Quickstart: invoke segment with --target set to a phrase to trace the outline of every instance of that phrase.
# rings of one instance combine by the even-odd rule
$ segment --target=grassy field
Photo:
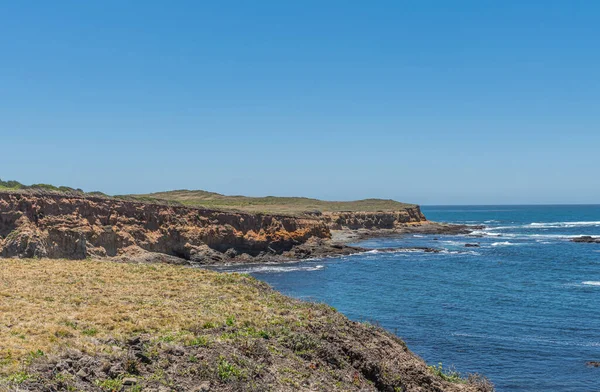
[[[315,199],[299,197],[276,197],[272,196],[262,197],[228,196],[210,192],[202,191],[176,190],[178,191],[162,192],[143,195],[128,195],[128,197],[135,198],[139,200],[166,200],[179,203],[188,206],[236,210],[251,212],[263,212],[295,215],[313,211],[328,212],[355,211],[373,212],[380,211],[398,211],[415,205],[398,202],[393,200],[375,199],[369,199],[354,201],[326,201]]]
[[[104,261],[32,260],[0,259],[0,390],[79,390],[112,391],[129,390],[133,391],[165,389],[171,391],[197,390],[200,380],[215,391],[374,390],[384,387],[399,390],[410,390],[424,382],[448,390],[473,391],[477,383],[450,378],[441,371],[430,368],[408,351],[401,340],[373,326],[352,322],[327,305],[304,302],[285,297],[248,275],[224,274],[181,266],[112,263]]]
[[[242,211],[254,213],[267,213],[289,215],[300,215],[315,212],[361,212],[400,211],[415,205],[387,199],[368,199],[353,201],[329,201],[300,197],[278,197],[272,196],[262,197],[230,196],[199,190],[192,191],[188,190],[176,190],[146,194],[118,195],[113,197],[123,200],[127,200],[151,203],[160,203],[213,209]],[[64,186],[56,186],[48,184],[41,184],[25,185],[15,181],[0,181],[0,191],[44,191],[74,195],[112,197],[101,192],[86,192],[82,190]]]

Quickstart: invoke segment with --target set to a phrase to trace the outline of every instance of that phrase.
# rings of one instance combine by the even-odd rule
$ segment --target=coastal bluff
[[[160,253],[198,262],[205,261],[220,254],[257,256],[263,253],[282,253],[313,238],[328,239],[331,233],[325,223],[317,219],[297,217],[223,211],[120,200],[111,198],[73,196],[54,194],[42,194],[1,192],[0,197],[0,255],[4,257],[38,257],[78,259],[113,256],[141,251]]]
[[[303,258],[333,253],[350,253],[354,248],[330,246],[331,230],[394,230],[407,226],[428,223],[418,206],[397,203],[403,207],[395,211],[307,211],[300,213],[269,213],[252,210],[246,211],[189,205],[166,199],[153,199],[121,198],[72,193],[25,191],[20,192],[0,191],[0,256],[25,258],[38,257],[77,259],[123,256],[157,255],[174,256],[169,261],[175,262],[175,258],[203,264],[212,264],[227,261],[281,261],[276,257]]]

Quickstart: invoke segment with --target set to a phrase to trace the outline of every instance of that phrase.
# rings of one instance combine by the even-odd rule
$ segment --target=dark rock
[[[600,243],[600,237],[584,236],[580,236],[582,237],[579,237],[572,239],[572,242],[583,243]]]
[[[152,360],[142,352],[135,352],[134,354],[136,358],[140,360],[143,363],[148,364],[152,363]]]
[[[480,247],[480,245],[478,244],[467,243],[466,242],[465,247]]]
[[[118,363],[111,367],[108,373],[111,378],[115,378],[123,374],[124,372],[124,370],[122,364]]]

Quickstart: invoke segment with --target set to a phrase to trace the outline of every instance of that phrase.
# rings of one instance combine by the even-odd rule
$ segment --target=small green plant
[[[428,367],[431,372],[435,375],[440,377],[446,381],[457,383],[466,383],[465,379],[462,378],[461,374],[452,367],[444,369],[441,361],[437,366],[433,365]]]
[[[34,378],[34,376],[24,371],[20,371],[8,375],[6,378],[7,381],[11,383],[17,384],[21,384],[26,381]]]
[[[95,328],[87,328],[82,331],[82,334],[86,336],[95,336],[98,334],[98,330]]]
[[[45,354],[43,351],[38,349],[39,350],[32,351],[28,354],[25,360],[26,364],[30,364],[37,358],[43,357]]]
[[[187,342],[186,343],[187,346],[206,347],[210,344],[209,343],[208,339],[204,336],[199,336]]]
[[[205,322],[202,326],[203,329],[213,329],[217,327],[218,325],[216,323],[210,322]]]
[[[224,381],[228,381],[234,379],[240,379],[242,376],[242,371],[232,363],[228,362],[225,358],[221,356],[218,363],[218,375],[220,379]]]
[[[231,315],[227,317],[226,321],[226,325],[229,326],[234,326],[236,322],[235,316]]]
[[[176,339],[176,337],[174,335],[170,334],[166,335],[164,335],[159,337],[158,340],[165,343],[170,343],[175,341]]]

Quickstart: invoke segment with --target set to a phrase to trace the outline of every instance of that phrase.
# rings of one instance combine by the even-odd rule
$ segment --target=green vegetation
[[[277,197],[273,196],[261,197],[230,196],[199,190],[192,191],[188,190],[181,190],[144,194],[110,196],[98,191],[88,192],[70,187],[45,184],[24,185],[17,181],[0,181],[0,190],[17,191],[40,191],[75,195],[114,198],[121,200],[160,204],[246,212],[253,213],[265,213],[287,215],[311,215],[329,212],[361,212],[400,211],[415,205],[398,202],[393,200],[377,199],[367,199],[355,201],[329,201],[300,197]]]
[[[433,365],[428,367],[431,372],[435,375],[438,376],[447,381],[455,383],[466,383],[467,381],[461,374],[452,367],[444,369],[441,361],[437,366]]]
[[[398,202],[393,200],[375,199],[369,199],[354,201],[326,201],[315,199],[299,197],[276,197],[272,196],[262,197],[230,196],[204,191],[176,190],[178,191],[162,192],[143,195],[134,195],[120,196],[127,199],[150,202],[163,201],[178,203],[185,206],[200,207],[229,210],[235,210],[258,213],[272,213],[294,215],[307,213],[357,211],[369,212],[386,211],[398,211],[415,205]]]
[[[236,366],[228,361],[224,357],[220,357],[218,364],[218,375],[221,380],[226,381],[235,379],[239,379],[243,377],[243,372]]]
[[[17,181],[12,180],[4,181],[0,179],[0,190],[36,190],[57,192],[66,193],[79,193],[84,194],[83,190],[64,186],[56,186],[48,184],[40,184],[24,185]]]

